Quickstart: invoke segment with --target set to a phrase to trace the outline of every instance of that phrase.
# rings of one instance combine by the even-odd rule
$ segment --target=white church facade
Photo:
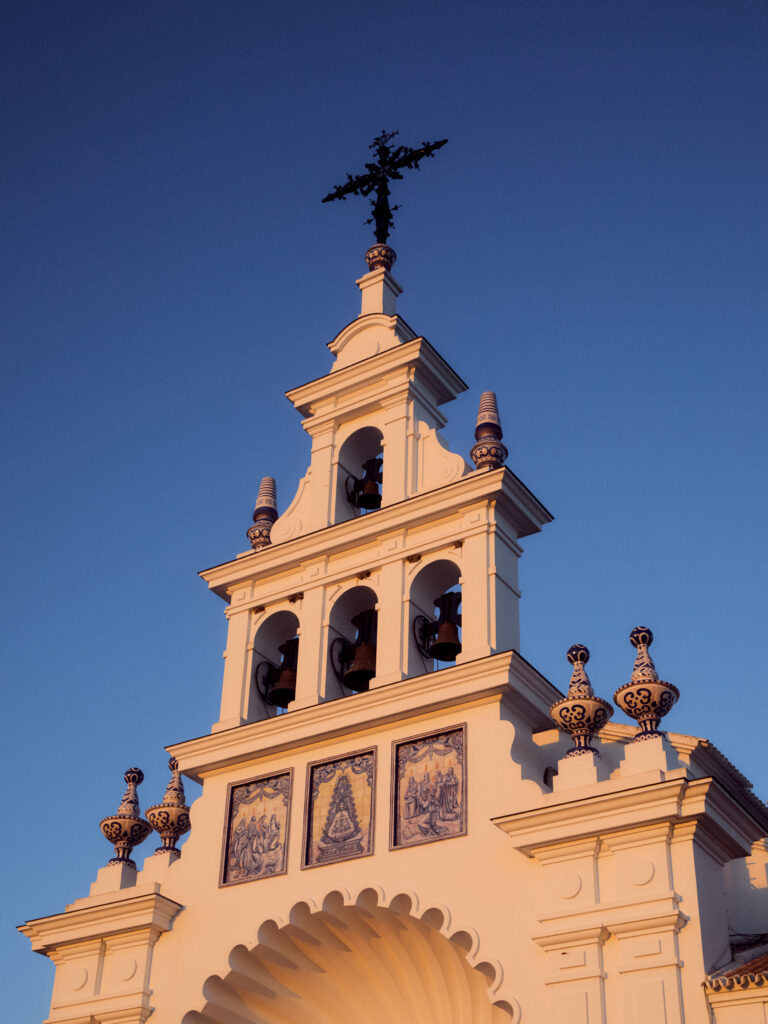
[[[768,810],[736,768],[707,740],[658,728],[678,692],[658,677],[649,652],[650,629],[634,629],[619,706],[632,716],[619,724],[588,684],[586,648],[571,648],[572,684],[566,697],[520,655],[518,565],[524,540],[551,522],[551,515],[508,468],[494,395],[482,394],[472,465],[442,441],[443,407],[467,387],[433,347],[397,314],[391,250],[380,244],[369,249],[360,314],[328,345],[334,359],[328,375],[287,392],[311,440],[311,462],[291,504],[278,517],[273,485],[263,480],[247,551],[200,574],[225,605],[228,627],[220,716],[209,734],[170,747],[173,775],[164,801],[140,814],[137,792],[142,773],[130,769],[121,809],[101,824],[116,853],[85,894],[62,912],[21,926],[34,948],[57,965],[49,1024],[559,1024],[768,1024]],[[202,795],[187,809],[181,776],[202,782]],[[138,845],[153,827],[164,840],[158,854]],[[674,715],[684,723],[685,693]]]

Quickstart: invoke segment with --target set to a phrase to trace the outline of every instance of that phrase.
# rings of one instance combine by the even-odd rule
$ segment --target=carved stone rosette
[[[573,669],[567,696],[550,707],[550,716],[558,727],[571,736],[575,746],[565,754],[570,757],[588,753],[593,753],[600,757],[599,752],[590,745],[593,735],[603,727],[613,713],[613,709],[608,701],[595,696],[584,666],[590,657],[588,647],[577,644],[568,649],[567,658]]]
[[[271,544],[271,529],[278,516],[276,493],[276,484],[274,478],[264,477],[261,481],[253,514],[254,525],[248,529],[247,535],[253,549],[258,550]]]
[[[470,451],[470,455],[477,469],[486,468],[496,469],[501,467],[505,462],[508,456],[508,451],[502,442],[503,433],[499,416],[496,396],[493,391],[487,391],[481,394],[475,432],[475,443]]]
[[[150,807],[146,812],[146,816],[152,827],[162,839],[162,845],[154,851],[157,855],[170,851],[180,856],[182,852],[177,849],[176,844],[180,837],[190,830],[189,808],[185,803],[185,794],[176,758],[171,757],[168,763],[172,774],[161,804]]]
[[[381,268],[390,272],[396,259],[396,253],[389,245],[382,243],[377,243],[369,248],[365,254],[365,259],[368,266],[369,272]]]
[[[629,638],[637,653],[630,682],[618,688],[614,695],[614,702],[629,716],[638,722],[640,730],[632,742],[645,740],[660,734],[658,727],[663,717],[668,713],[679,698],[679,689],[672,684],[659,679],[648,649],[653,641],[652,631],[646,627],[635,627],[631,632]]]
[[[130,856],[134,847],[144,841],[151,831],[149,823],[141,817],[136,787],[144,780],[144,775],[140,768],[130,768],[125,773],[124,777],[127,787],[116,814],[105,818],[100,823],[100,830],[115,849],[115,856],[109,860],[108,864],[125,864],[135,869],[136,865]]]

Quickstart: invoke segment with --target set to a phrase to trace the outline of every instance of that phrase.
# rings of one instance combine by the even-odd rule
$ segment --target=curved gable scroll
[[[478,960],[478,939],[466,931],[452,931],[448,910],[432,907],[420,913],[415,895],[400,892],[387,905],[382,893],[367,888],[353,902],[348,893],[331,892],[318,910],[301,901],[292,907],[287,924],[269,920],[259,928],[257,946],[235,945],[229,956],[228,972],[207,978],[203,987],[204,1006],[185,1015],[181,1024],[392,1024],[509,1024],[519,1024],[521,1009],[514,998],[498,999],[502,976],[501,966]]]
[[[331,372],[361,361],[404,343],[414,340],[417,336],[407,324],[397,315],[390,316],[382,313],[373,313],[359,317],[346,326],[327,346],[336,357]]]

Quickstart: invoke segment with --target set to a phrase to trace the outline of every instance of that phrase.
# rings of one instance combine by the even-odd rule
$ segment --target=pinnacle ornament
[[[508,451],[502,442],[503,433],[499,416],[496,395],[492,390],[481,393],[475,432],[475,438],[476,442],[471,449],[470,455],[477,469],[485,468],[496,469],[502,466],[508,456]]]
[[[253,514],[254,525],[248,529],[247,535],[254,550],[258,550],[271,544],[271,529],[278,517],[275,479],[271,477],[263,477],[260,484]]]
[[[185,803],[185,793],[176,758],[171,757],[168,763],[172,775],[165,792],[162,803],[149,808],[146,812],[146,816],[152,827],[161,837],[163,845],[155,850],[156,854],[172,852],[180,856],[181,852],[177,849],[176,844],[180,837],[190,830],[189,808]]]
[[[130,867],[137,868],[130,856],[133,848],[145,840],[151,831],[151,825],[140,816],[140,810],[136,787],[145,779],[142,770],[134,767],[127,770],[124,776],[127,787],[116,814],[105,818],[100,822],[100,830],[115,849],[115,856],[109,860],[108,864],[124,864]]]
[[[648,649],[653,641],[653,633],[648,627],[640,626],[631,631],[629,638],[637,653],[630,682],[618,688],[614,695],[614,701],[625,713],[638,722],[640,730],[632,742],[645,740],[661,734],[658,728],[662,718],[668,713],[679,698],[679,690],[673,684],[660,680]]]
[[[590,655],[587,646],[577,644],[568,649],[567,658],[573,669],[567,695],[550,707],[550,716],[558,727],[570,735],[574,742],[574,747],[565,754],[569,757],[590,753],[600,756],[598,751],[590,745],[593,735],[601,729],[612,715],[613,709],[608,701],[595,696],[585,668]]]

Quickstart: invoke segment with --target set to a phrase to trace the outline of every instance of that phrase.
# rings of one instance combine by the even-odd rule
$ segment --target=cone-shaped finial
[[[260,484],[253,514],[254,525],[248,529],[247,534],[253,549],[257,550],[271,544],[271,529],[278,516],[276,489],[275,479],[271,477],[263,477]]]
[[[573,668],[568,690],[568,697],[589,697],[594,696],[590,681],[585,668],[590,656],[589,650],[586,646],[578,644],[569,648],[566,656]]]
[[[637,652],[631,678],[631,682],[658,681],[658,676],[655,666],[648,649],[653,641],[653,632],[647,627],[635,627],[631,632],[629,637],[631,645],[636,648]]]
[[[120,804],[117,813],[102,820],[99,825],[102,832],[115,849],[115,857],[109,860],[109,864],[123,864],[135,868],[135,863],[130,857],[133,848],[144,840],[152,829],[149,823],[140,817],[140,810],[136,787],[144,780],[143,772],[138,768],[131,768],[126,771],[124,776],[127,787]]]
[[[495,426],[498,430],[498,436],[500,440],[503,436],[499,414],[496,394],[492,391],[486,391],[481,394],[479,403],[478,414],[476,422],[476,431],[485,426]]]
[[[660,734],[658,728],[662,718],[667,714],[679,697],[679,690],[674,685],[659,679],[654,663],[648,650],[653,640],[653,632],[646,626],[637,626],[631,632],[629,638],[632,645],[637,651],[630,682],[618,688],[614,695],[614,702],[640,725],[640,730],[634,741],[651,738]]]
[[[184,804],[185,800],[185,796],[183,784],[178,766],[178,760],[172,756],[168,761],[168,766],[171,771],[172,775],[165,792],[163,799],[163,804]]]
[[[496,395],[492,390],[481,393],[475,431],[476,442],[469,453],[477,468],[486,468],[496,469],[503,465],[508,455],[508,451],[502,442],[503,433],[499,416]]]
[[[256,514],[263,509],[277,512],[276,482],[274,478],[266,476],[262,478],[259,486],[254,513],[254,520]]]
[[[124,779],[127,784],[127,788],[123,796],[118,809],[118,814],[131,814],[140,815],[140,810],[138,796],[136,787],[144,781],[144,774],[141,769],[134,767],[127,770],[124,775]]]
[[[613,713],[613,709],[608,702],[594,695],[585,667],[590,655],[587,647],[578,643],[570,647],[567,653],[567,658],[573,669],[567,696],[550,707],[550,716],[558,727],[570,735],[575,745],[567,754],[568,757],[589,753],[600,754],[590,744],[593,734],[602,728]]]
[[[162,846],[155,850],[156,855],[168,851],[180,855],[176,845],[177,840],[190,829],[189,807],[185,803],[185,796],[177,759],[172,756],[168,762],[172,775],[164,795],[162,803],[148,809],[146,815],[151,825],[162,839]]]

